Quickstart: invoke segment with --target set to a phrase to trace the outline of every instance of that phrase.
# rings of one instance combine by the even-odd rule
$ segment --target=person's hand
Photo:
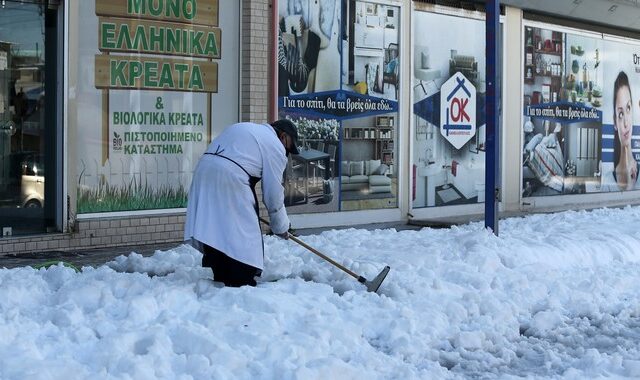
[[[297,236],[289,223],[289,229],[286,231],[282,233],[276,233],[271,230],[266,234],[268,235],[275,235],[285,240],[288,240],[290,236]]]
[[[288,231],[285,232],[281,234],[278,234],[276,235],[283,239],[288,240],[290,236],[296,236],[295,231],[291,226],[291,224],[290,223]]]
[[[284,233],[280,234],[275,234],[279,237],[285,240],[288,240],[289,238],[289,231],[285,231]]]

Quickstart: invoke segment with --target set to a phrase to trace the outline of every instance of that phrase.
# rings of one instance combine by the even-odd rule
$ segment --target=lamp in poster
[[[285,202],[290,213],[303,213],[390,207],[397,206],[397,182],[393,173],[399,86],[399,8],[371,2],[340,0],[278,0],[278,79],[279,115],[290,119],[298,125],[301,154],[291,157],[285,176]]]
[[[413,110],[415,126],[412,180],[412,200],[414,208],[466,204],[484,202],[485,148],[485,55],[484,22],[479,14],[477,19],[440,14],[418,10],[415,14],[413,35],[421,37],[414,42],[412,84],[414,100]],[[447,40],[441,38],[441,30],[447,30]]]
[[[186,206],[186,194],[194,166],[210,139],[212,104],[211,94],[218,91],[218,61],[221,57],[222,31],[218,26],[219,14],[219,0],[103,1],[85,1],[79,6],[82,17],[81,23],[95,25],[82,30],[97,30],[97,35],[80,37],[82,51],[97,51],[89,65],[93,71],[93,89],[82,89],[87,99],[96,99],[98,104],[78,111],[79,128],[78,140],[90,143],[78,149],[78,213],[106,212],[132,210],[178,208]]]

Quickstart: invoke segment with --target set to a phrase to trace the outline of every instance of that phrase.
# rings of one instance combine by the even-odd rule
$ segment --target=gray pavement
[[[59,251],[19,254],[0,255],[0,268],[13,268],[27,266],[33,266],[54,260],[58,260],[70,263],[79,268],[86,266],[96,267],[111,261],[121,255],[129,255],[132,251],[145,256],[150,256],[158,250],[168,250],[179,246],[183,242],[177,242],[153,245],[143,245],[94,249],[87,249],[67,252]],[[484,214],[458,216],[425,220],[413,220],[409,223],[398,222],[363,224],[365,225],[342,226],[302,229],[296,230],[295,233],[300,236],[318,234],[326,230],[355,228],[372,230],[393,228],[397,230],[418,230],[425,227],[436,228],[448,228],[454,225],[461,225],[484,220]],[[529,215],[533,212],[517,211],[519,212],[500,212],[500,219]],[[537,213],[553,213],[553,211],[539,212]]]
[[[35,266],[52,261],[62,261],[73,265],[78,268],[86,266],[97,267],[113,260],[120,255],[126,256],[133,252],[146,256],[151,256],[158,250],[168,250],[179,246],[182,242],[171,243],[117,247],[94,249],[87,249],[68,251],[53,251],[33,253],[15,254],[11,254],[0,256],[0,268],[12,268],[28,266]],[[432,224],[411,225],[409,224],[396,222],[392,223],[381,223],[353,226],[346,226],[305,229],[296,230],[295,233],[301,236],[317,234],[330,229],[337,229],[358,228],[371,230],[393,228],[400,230],[412,229],[416,230],[428,225],[432,227],[448,227],[452,224],[444,223],[440,221]]]
[[[86,266],[96,267],[106,263],[121,255],[128,255],[133,252],[146,256],[150,256],[157,250],[167,250],[176,247],[182,243],[171,243],[169,244],[146,245],[92,249],[87,249],[71,251],[53,251],[32,253],[16,254],[12,254],[0,256],[0,268],[13,268],[27,266],[36,266],[51,261],[62,261],[73,265],[78,268]]]

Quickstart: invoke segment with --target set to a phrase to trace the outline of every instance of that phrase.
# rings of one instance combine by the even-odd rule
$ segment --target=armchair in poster
[[[523,196],[536,196],[634,190],[638,187],[637,177],[640,148],[638,137],[638,98],[633,95],[640,91],[640,63],[637,57],[638,45],[530,27],[525,28],[524,74],[523,177]]]
[[[290,213],[306,213],[393,207],[397,206],[397,183],[394,171],[396,153],[397,120],[400,70],[399,59],[399,7],[364,1],[342,0],[278,0],[278,117],[288,118],[298,125],[300,154],[291,157],[285,175],[285,203]]]
[[[414,208],[464,204],[484,202],[485,150],[485,94],[486,90],[485,69],[485,26],[482,20],[433,13],[425,11],[416,11],[412,35],[421,37],[415,40],[413,59],[412,88],[414,100],[413,108],[415,131],[412,141],[413,145],[412,200]],[[441,38],[442,30],[447,30],[447,40]]]

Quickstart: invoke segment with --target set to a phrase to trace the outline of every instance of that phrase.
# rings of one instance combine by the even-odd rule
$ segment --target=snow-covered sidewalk
[[[501,221],[499,238],[485,231],[481,222],[448,229],[410,231],[345,229],[304,237],[304,241],[371,280],[387,264],[392,267],[378,294],[366,292],[362,285],[293,242],[265,236],[266,268],[258,288],[221,288],[211,281],[211,270],[200,268],[200,253],[186,245],[145,257],[133,253],[97,268],[85,267],[79,274],[67,267],[0,269],[0,379],[400,379],[497,378],[640,378],[640,207],[519,217]]]

